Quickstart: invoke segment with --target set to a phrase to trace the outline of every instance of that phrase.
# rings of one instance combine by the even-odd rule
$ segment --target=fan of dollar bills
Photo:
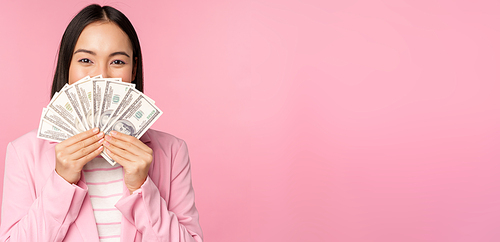
[[[122,82],[120,78],[102,78],[101,76],[91,77],[88,76],[70,85],[66,84],[62,89],[53,96],[47,107],[43,109],[38,131],[37,137],[51,141],[60,142],[72,136],[90,129],[97,127],[106,134],[113,130],[139,138],[140,138],[163,113],[155,104],[153,100],[142,93],[135,88],[135,84]],[[114,166],[115,162],[103,152],[101,155]]]

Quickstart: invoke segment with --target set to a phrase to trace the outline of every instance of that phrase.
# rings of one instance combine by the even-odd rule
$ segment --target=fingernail
[[[97,128],[95,128],[91,131],[93,131],[93,133],[95,133],[99,132],[99,128],[95,127]]]
[[[106,134],[105,139],[111,141],[112,139],[108,134],[107,136]]]
[[[106,141],[104,141],[103,145],[105,146],[109,146],[109,143]]]
[[[110,135],[114,136],[118,133],[116,131],[112,131],[111,130]]]
[[[98,149],[99,151],[103,149],[103,146],[100,146]]]
[[[99,138],[103,137],[105,135],[103,134],[105,133],[101,132],[96,136]]]
[[[101,139],[97,142],[100,144],[102,144],[104,141],[104,139]]]

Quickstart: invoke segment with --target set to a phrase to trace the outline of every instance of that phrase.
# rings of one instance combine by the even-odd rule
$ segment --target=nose
[[[108,72],[107,65],[101,63],[96,65],[91,76],[103,75],[101,76],[104,78],[109,78],[109,74]]]

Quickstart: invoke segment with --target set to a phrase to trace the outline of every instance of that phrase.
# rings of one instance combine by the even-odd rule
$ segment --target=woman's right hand
[[[75,184],[80,180],[81,172],[84,165],[101,153],[103,148],[102,144],[104,140],[104,136],[103,132],[99,132],[99,128],[95,128],[75,135],[63,141],[55,146],[56,164],[56,172],[69,183]]]

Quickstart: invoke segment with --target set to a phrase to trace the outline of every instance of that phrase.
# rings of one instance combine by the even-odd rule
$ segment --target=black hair
[[[80,35],[86,26],[92,23],[100,21],[108,21],[117,24],[127,35],[131,41],[133,52],[133,61],[136,66],[135,77],[132,83],[134,83],[137,90],[144,92],[143,87],[143,76],[142,55],[138,37],[136,32],[132,24],[124,14],[115,8],[108,6],[101,6],[96,4],[92,4],[81,10],[71,21],[68,25],[62,37],[58,54],[58,58],[51,91],[51,97],[57,92],[61,90],[64,85],[68,83],[69,75],[69,70],[75,46]]]

